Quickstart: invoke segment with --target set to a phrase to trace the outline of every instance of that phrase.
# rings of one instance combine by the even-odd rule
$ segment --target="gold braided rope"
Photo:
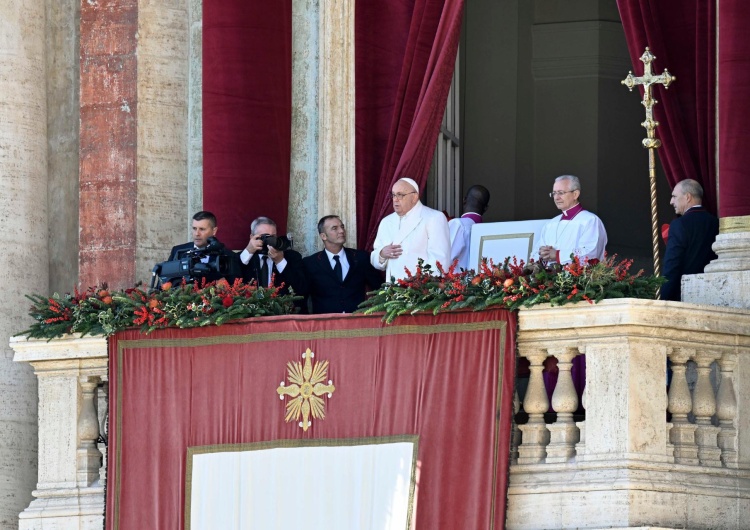
[[[658,225],[657,206],[656,183],[655,158],[655,148],[649,148],[649,169],[650,191],[651,216],[652,238],[652,244],[654,268],[654,275],[660,275],[660,262]],[[659,293],[657,292],[657,298]]]

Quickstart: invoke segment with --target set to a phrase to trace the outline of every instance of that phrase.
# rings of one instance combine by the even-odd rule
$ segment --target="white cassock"
[[[468,270],[469,268],[469,257],[471,234],[471,227],[475,224],[475,220],[471,217],[465,216],[453,219],[448,223],[451,246],[451,263],[458,258],[458,268]]]
[[[582,210],[570,220],[563,220],[563,214],[557,216],[545,224],[542,230],[538,247],[545,246],[551,246],[558,250],[558,255],[562,264],[571,263],[571,254],[584,258],[603,260],[607,239],[606,231],[602,222],[596,215],[586,210]]]
[[[425,264],[431,264],[433,273],[438,274],[436,263],[440,262],[445,270],[450,266],[450,245],[448,223],[444,214],[425,206],[420,201],[402,218],[394,212],[383,219],[379,225],[371,257],[371,263],[375,268],[386,271],[386,281],[390,281],[391,277],[398,279],[407,277],[405,267],[409,269],[413,275],[416,271],[418,259],[422,258]],[[392,244],[402,245],[402,253],[399,258],[380,261],[380,252],[383,247]]]

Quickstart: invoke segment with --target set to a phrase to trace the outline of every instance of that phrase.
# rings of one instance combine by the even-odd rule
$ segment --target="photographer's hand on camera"
[[[261,239],[261,233],[256,235],[251,235],[248,243],[246,247],[247,252],[252,255],[261,250],[263,246],[263,243]]]

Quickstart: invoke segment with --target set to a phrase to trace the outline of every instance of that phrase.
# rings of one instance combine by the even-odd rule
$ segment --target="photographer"
[[[191,266],[182,277],[168,278],[174,280],[184,278],[189,281],[205,279],[208,281],[214,281],[224,278],[231,283],[240,275],[240,264],[235,253],[225,248],[215,237],[218,229],[215,215],[207,211],[200,211],[193,216],[192,227],[193,241],[185,244],[174,246],[167,261],[159,265],[163,266],[168,263],[187,259]]]
[[[296,295],[305,296],[307,292],[307,285],[301,255],[289,247],[289,242],[286,238],[277,236],[277,227],[274,221],[266,217],[260,217],[251,222],[251,235],[247,247],[239,255],[241,263],[242,278],[246,282],[255,281],[261,286],[269,286],[273,274],[273,284],[279,287],[283,282],[285,286],[282,292],[286,294],[290,286]]]

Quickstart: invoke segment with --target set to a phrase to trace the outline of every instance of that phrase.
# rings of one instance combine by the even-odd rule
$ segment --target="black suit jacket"
[[[349,270],[343,282],[338,281],[325,251],[321,251],[303,259],[309,288],[309,296],[312,306],[312,312],[316,314],[329,313],[352,313],[365,298],[368,291],[379,288],[383,281],[381,273],[371,266],[369,254],[361,250],[344,248],[349,266]]]
[[[225,248],[221,250],[222,262],[223,267],[226,267],[226,274],[215,272],[211,272],[205,275],[207,281],[215,281],[224,278],[231,283],[240,275],[240,262],[237,256],[230,250]],[[168,261],[178,260],[187,257],[187,253],[195,248],[194,243],[191,242],[175,246],[171,250]]]
[[[711,247],[714,242],[719,230],[719,220],[702,207],[695,207],[686,211],[684,215],[671,222],[669,229],[668,238],[662,274],[668,280],[661,288],[659,297],[663,300],[670,300],[681,301],[681,277],[686,274],[698,274],[703,272],[706,265],[712,260],[717,258]]]
[[[280,293],[288,295],[290,286],[296,295],[305,296],[308,291],[306,278],[302,262],[302,257],[297,251],[291,250],[286,250],[283,255],[287,262],[283,272],[278,272],[275,263],[273,267],[274,279],[274,286],[279,287],[283,282],[284,286]],[[241,264],[241,276],[244,282],[247,283],[254,281],[260,285],[264,282],[259,282],[261,265],[258,253],[254,253],[251,258],[248,264]],[[298,307],[302,307],[302,303],[297,303]],[[237,259],[239,260],[240,251],[237,255]]]

